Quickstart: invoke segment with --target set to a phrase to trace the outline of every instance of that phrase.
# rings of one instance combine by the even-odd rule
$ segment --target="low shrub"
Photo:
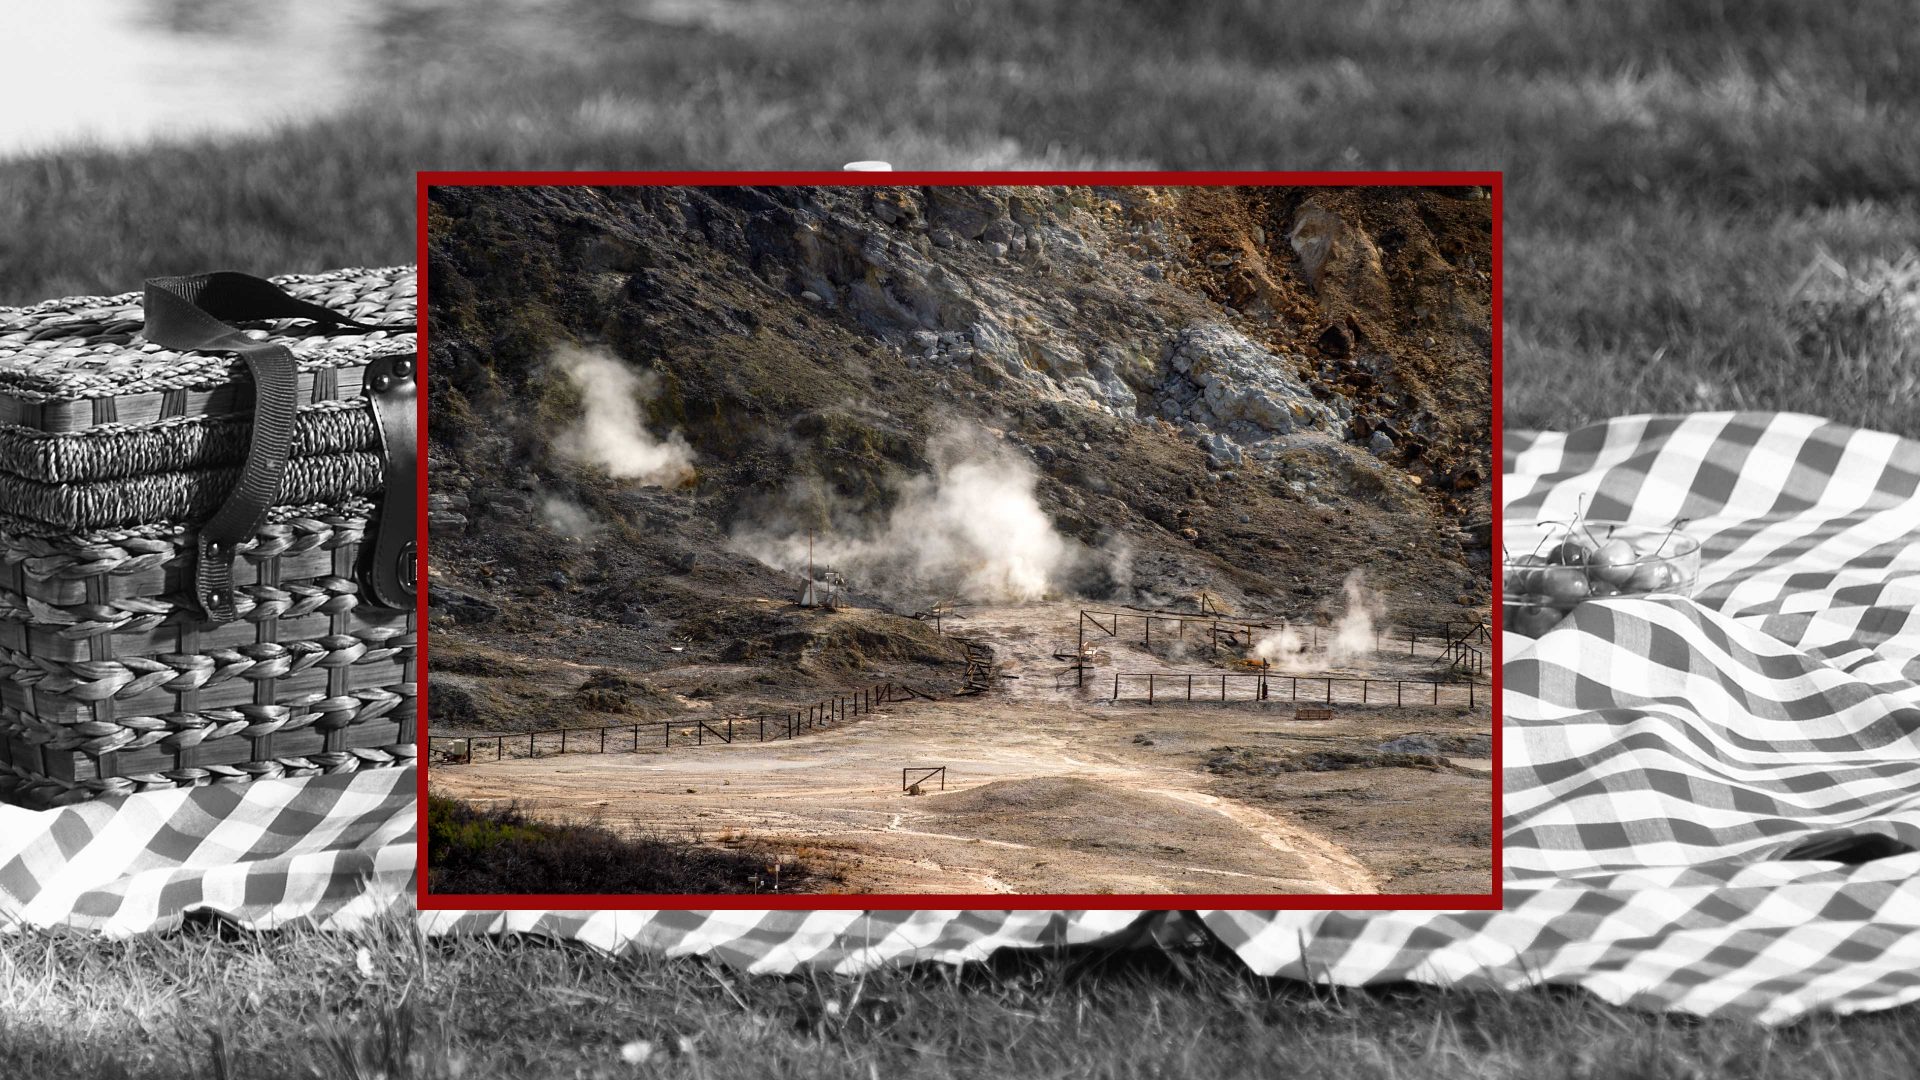
[[[451,798],[430,795],[427,806],[428,888],[433,893],[473,895],[524,894],[733,894],[797,890],[821,876],[804,865],[759,849],[718,850],[689,840],[626,837],[601,824],[586,822],[550,822],[535,820],[516,804],[482,808]]]

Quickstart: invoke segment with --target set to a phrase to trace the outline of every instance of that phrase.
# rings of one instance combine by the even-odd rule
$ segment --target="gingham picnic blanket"
[[[352,927],[370,915],[414,904],[416,770],[409,767],[372,769],[305,778],[157,791],[36,812],[0,803],[0,933],[28,927],[72,927],[116,937],[176,927],[190,911],[220,912],[247,928],[268,929],[301,919],[321,927]]]
[[[422,912],[429,934],[522,932],[585,941],[608,950],[705,954],[757,973],[807,966],[848,972],[890,962],[971,960],[1001,948],[1083,943],[1167,944],[1211,934],[1260,973],[1355,986],[1407,981],[1468,986],[1578,985],[1613,1003],[1777,1023],[1816,1010],[1855,1012],[1920,1000],[1920,854],[1892,854],[1856,863],[1782,857],[1835,834],[1878,833],[1891,850],[1920,845],[1920,443],[1787,414],[1709,414],[1670,418],[1626,417],[1570,433],[1509,438],[1506,466],[1508,519],[1569,518],[1584,494],[1589,516],[1663,525],[1680,516],[1705,547],[1696,597],[1593,601],[1538,640],[1505,635],[1505,891],[1502,911],[776,911]],[[160,867],[135,886],[110,888],[112,860],[94,857],[80,898],[165,921],[173,903],[146,895],[155,887],[187,888]],[[96,843],[27,841],[56,879],[63,851],[88,852],[113,825],[97,816],[76,836]],[[0,926],[14,914],[17,854],[1,820]],[[286,917],[292,904],[273,915],[229,885],[218,907],[251,924]],[[54,921],[59,899],[26,904],[30,923]],[[409,807],[406,832],[366,840],[413,850]],[[89,924],[126,930],[139,920],[88,915]],[[49,812],[46,835],[61,831],[62,817],[97,807]],[[376,783],[379,773],[346,777],[343,791]],[[348,902],[328,914],[340,926],[357,910]],[[284,866],[263,893],[278,902]]]

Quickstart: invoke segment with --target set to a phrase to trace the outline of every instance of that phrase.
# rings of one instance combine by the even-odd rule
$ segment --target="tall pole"
[[[1077,642],[1075,658],[1076,672],[1076,688],[1084,687],[1085,669],[1084,630],[1085,620],[1084,613],[1077,622]]]

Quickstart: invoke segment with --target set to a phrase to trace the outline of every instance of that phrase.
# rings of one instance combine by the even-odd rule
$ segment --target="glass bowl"
[[[1587,520],[1574,527],[1559,522],[1503,523],[1503,622],[1506,629],[1532,637],[1541,636],[1585,600],[1660,594],[1690,596],[1697,583],[1700,565],[1700,542],[1670,527]]]

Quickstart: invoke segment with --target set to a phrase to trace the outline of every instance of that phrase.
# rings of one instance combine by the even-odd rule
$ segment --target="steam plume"
[[[1345,666],[1368,655],[1375,647],[1375,625],[1385,614],[1385,603],[1379,594],[1366,585],[1362,570],[1354,570],[1348,574],[1343,584],[1345,608],[1333,626],[1325,648],[1317,653],[1310,651],[1307,640],[1300,632],[1286,624],[1255,643],[1251,651],[1254,658],[1265,661],[1284,671],[1303,671]]]
[[[1283,622],[1280,629],[1264,637],[1255,644],[1252,651],[1254,657],[1284,671],[1306,670],[1312,666],[1304,660],[1308,642],[1299,632]]]
[[[812,554],[816,567],[838,570],[856,586],[895,591],[935,591],[984,602],[1034,601],[1055,591],[1077,556],[1043,511],[1035,495],[1037,477],[1031,465],[977,433],[955,430],[939,434],[928,444],[934,473],[911,478],[899,485],[897,502],[884,521],[816,537]],[[789,529],[780,534],[763,531],[737,535],[740,545],[763,562],[798,571],[807,566],[806,534]]]
[[[1347,607],[1334,626],[1334,636],[1328,647],[1329,663],[1337,666],[1367,656],[1375,647],[1375,621],[1385,616],[1385,604],[1379,594],[1366,585],[1363,572],[1357,569],[1348,574],[1343,585]]]
[[[548,495],[542,500],[541,509],[542,517],[550,529],[559,535],[582,540],[591,540],[600,532],[601,524],[589,510],[560,495]]]
[[[553,361],[582,393],[585,409],[582,418],[554,441],[554,448],[561,456],[600,467],[614,478],[635,480],[642,485],[676,487],[693,479],[693,452],[677,429],[662,440],[654,438],[644,425],[640,403],[658,394],[658,377],[652,372],[637,372],[604,351],[564,347],[556,350]]]

